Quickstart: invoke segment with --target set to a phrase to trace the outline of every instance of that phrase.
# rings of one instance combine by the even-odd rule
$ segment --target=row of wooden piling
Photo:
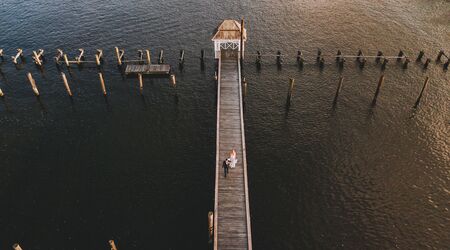
[[[35,80],[30,72],[27,73],[27,78],[30,84],[34,94],[38,97],[40,96],[40,93]],[[73,95],[72,91],[65,73],[61,71],[61,77],[67,93],[71,98]],[[99,79],[103,95],[107,96],[107,92],[104,78],[102,72],[98,72]],[[139,86],[139,87],[142,92],[143,88],[143,76],[142,74],[138,74]],[[176,84],[176,78],[174,74],[171,74],[169,77],[171,83],[175,88]],[[4,93],[0,88],[0,97],[4,97]]]
[[[118,249],[114,241],[115,240],[109,240],[108,243],[111,250],[118,250]],[[13,245],[12,248],[14,250],[23,250],[23,248],[17,243]]]
[[[377,64],[381,64],[381,68],[385,69],[390,59],[396,59],[397,62],[402,62],[404,68],[406,69],[411,60],[402,49],[399,51],[398,55],[394,56],[390,56],[384,55],[383,51],[378,51],[376,55],[365,56],[362,50],[358,50],[356,56],[350,55],[345,55],[338,49],[335,59],[337,64],[342,68],[347,59],[355,59],[359,64],[361,68],[364,68],[368,58],[374,58]],[[274,56],[272,54],[264,55],[259,51],[253,54],[256,58],[256,63],[259,67],[263,62],[263,56],[275,57],[275,61],[277,65],[281,67],[284,60],[287,56],[282,54],[282,53],[279,49]],[[448,60],[443,63],[443,69],[448,70],[450,62],[450,55],[445,54],[444,50],[440,50],[435,60],[437,62],[442,62],[442,58],[444,57]],[[423,62],[423,68],[427,69],[429,65],[432,60],[428,58],[423,61],[425,55],[425,51],[421,50],[416,58],[416,62]],[[323,54],[321,49],[317,49],[316,62],[320,67],[324,67],[325,63],[325,58]],[[302,51],[298,50],[296,56],[296,60],[298,65],[302,67],[306,62],[305,58]]]
[[[381,75],[378,81],[376,90],[372,100],[372,106],[376,105],[378,97],[380,93],[381,88],[385,80],[385,76]],[[424,93],[429,82],[429,77],[426,77],[425,81],[413,107],[416,108],[419,106],[421,100]],[[333,106],[337,105],[339,94],[341,91],[343,85],[344,77],[340,76],[337,87],[335,95],[333,101]],[[289,81],[289,85],[287,95],[287,104],[290,105],[293,93],[294,86],[295,80],[294,78],[290,78]],[[244,89],[246,90],[246,86],[247,84],[245,81],[245,77],[243,81],[244,86],[245,85]]]

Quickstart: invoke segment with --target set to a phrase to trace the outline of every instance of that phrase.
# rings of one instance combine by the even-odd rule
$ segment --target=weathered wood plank
[[[245,143],[244,139],[242,107],[242,91],[240,86],[239,67],[236,59],[220,59],[219,74],[217,129],[216,184],[215,219],[216,223],[215,228],[215,236],[214,249],[252,249],[250,229],[248,202],[248,196],[246,176]],[[238,161],[235,168],[229,170],[227,178],[223,176],[222,162],[233,148],[237,151],[237,157]]]

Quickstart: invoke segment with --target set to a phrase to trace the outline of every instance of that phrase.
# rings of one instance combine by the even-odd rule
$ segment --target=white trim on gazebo
[[[220,56],[221,50],[235,50],[240,52],[241,32],[241,25],[238,21],[234,20],[224,20],[218,27],[216,32],[212,39],[214,43],[215,58],[218,59]],[[245,42],[247,39],[247,33],[244,27],[243,33],[243,37],[242,54],[245,50]]]

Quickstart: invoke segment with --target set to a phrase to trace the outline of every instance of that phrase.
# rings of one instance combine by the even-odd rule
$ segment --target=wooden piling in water
[[[3,49],[0,49],[0,57],[3,61]]]
[[[68,81],[64,72],[61,72],[61,76],[63,80],[66,90],[69,96],[72,97],[72,94]]]
[[[61,49],[57,49],[57,53],[55,57],[54,58],[56,63],[59,65],[60,61],[64,56],[64,54],[62,50]]]
[[[151,55],[150,50],[147,49],[146,52],[147,60],[147,64],[150,65],[151,63]]]
[[[316,60],[319,61],[320,61],[322,53],[321,49],[319,48],[317,51],[317,55]]]
[[[213,230],[214,228],[214,213],[211,211],[209,211],[208,214],[208,225],[209,239],[212,240],[214,232]]]
[[[111,250],[118,250],[115,244],[114,240],[109,240],[109,245],[110,243]]]
[[[65,63],[67,67],[70,67],[70,65],[67,54],[64,54],[64,57],[63,55]]]
[[[294,85],[295,80],[294,78],[290,78],[288,93],[288,102],[290,103],[292,96]]]
[[[376,91],[374,97],[372,101],[372,105],[375,105],[377,101],[378,96],[382,85],[384,81],[384,75],[381,75],[380,79],[379,79]]]
[[[140,90],[142,91],[143,89],[143,77],[141,73],[138,73],[139,85]]]
[[[410,61],[411,60],[407,57],[405,57],[405,60],[403,64],[403,68],[406,69],[407,68]]]
[[[242,79],[243,83],[242,81],[244,89],[244,94],[243,92],[245,98],[247,94],[247,83],[245,77],[243,77],[243,81]]]
[[[385,69],[387,64],[387,63],[390,61],[386,58],[383,59],[382,67],[380,67],[384,70]]]
[[[400,50],[398,55],[397,58],[397,62],[401,61],[404,55],[404,52],[401,50]]]
[[[77,49],[79,50],[79,54],[76,58],[77,64],[80,65],[84,57],[84,50],[83,48],[79,48],[81,49]]]
[[[418,97],[415,103],[414,108],[417,108],[420,102],[424,92],[427,86],[429,81],[429,77],[426,77],[424,84]]]
[[[440,62],[441,60],[441,58],[444,54],[444,50],[441,49],[438,54],[438,55],[436,59],[437,62]]]
[[[121,56],[121,52],[120,52],[118,47],[115,47],[115,49],[118,65],[121,66],[122,64],[122,59],[123,53]]]
[[[427,69],[429,64],[431,61],[431,60],[429,57],[425,62],[423,66],[423,69]]]
[[[379,63],[383,55],[383,52],[382,51],[378,51],[376,57],[375,62],[378,63]]]
[[[163,53],[164,55],[164,50],[161,49],[159,53],[158,59],[158,63],[161,64],[165,63],[164,62]]]
[[[180,65],[183,65],[184,63],[184,57],[185,51],[184,50],[180,50],[180,56],[179,61]]]
[[[18,61],[17,61],[19,57],[22,58],[23,56],[23,50],[19,48],[17,50],[17,54],[14,56],[12,58],[14,64],[18,64]]]
[[[15,250],[23,250],[18,243],[17,243],[13,245],[12,248]]]
[[[42,66],[43,62],[43,58],[44,50],[40,49],[39,48],[38,52],[34,51],[32,51],[33,56],[32,57],[36,65],[41,66]]]
[[[277,65],[280,66],[281,66],[283,58],[282,60],[282,56],[281,51],[277,51],[277,57],[276,55]]]
[[[174,74],[171,74],[170,77],[171,82],[173,86],[176,86],[176,78]]]
[[[262,59],[261,52],[259,51],[257,51],[256,63],[257,65],[261,65]]]
[[[101,66],[101,62],[103,57],[103,51],[99,49],[97,49],[97,52],[95,56],[97,66]]]
[[[450,62],[450,60],[449,58],[445,64],[444,62],[443,68],[444,70],[448,70]]]
[[[420,62],[418,61],[422,61],[422,59],[425,53],[423,50],[421,50],[418,55],[418,56],[416,60],[416,61]]]
[[[104,80],[103,75],[100,71],[99,73],[98,73],[102,89],[103,94],[104,94],[106,97],[107,93]]]
[[[1,88],[0,89],[0,97],[4,97],[4,94]]]
[[[33,78],[31,73],[29,71],[27,74],[27,77],[29,81],[33,91],[36,96],[39,96],[40,94],[37,87],[34,79]]]
[[[344,78],[341,75],[338,83],[338,86],[336,91],[333,103],[336,104],[338,99],[339,94],[341,90]]]
[[[337,54],[335,60],[336,58],[336,62],[339,62],[342,56],[342,52],[339,50],[338,49]]]

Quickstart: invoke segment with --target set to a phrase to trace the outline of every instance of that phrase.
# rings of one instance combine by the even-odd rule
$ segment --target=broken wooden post
[[[143,89],[143,77],[141,73],[138,73],[139,85],[140,90],[142,91]]]
[[[450,59],[448,59],[446,63],[443,65],[443,69],[446,70],[448,70],[450,62]]]
[[[151,55],[150,50],[146,50],[147,62],[148,65],[152,64],[151,63]]]
[[[36,65],[41,66],[42,66],[42,62],[39,55],[35,52],[37,51],[32,51],[33,55],[32,57]]]
[[[109,240],[109,245],[110,243],[111,250],[118,250],[115,244],[114,240]]]
[[[103,51],[101,49],[97,49],[97,51],[95,57],[97,66],[101,66],[101,64],[103,57]]]
[[[22,58],[23,56],[23,50],[19,48],[17,50],[17,54],[14,56],[12,58],[14,64],[18,64],[18,61],[17,61],[19,57]]]
[[[79,50],[79,55],[75,58],[77,62],[78,65],[80,65],[82,61],[83,59],[84,61],[84,50],[85,49],[81,48],[77,50]]]
[[[259,51],[257,51],[256,62],[257,65],[260,65],[262,61],[262,59],[261,52]]]
[[[211,211],[209,211],[208,214],[208,225],[209,239],[212,240],[214,233],[214,213]]]
[[[381,59],[382,55],[383,57],[383,52],[382,51],[378,51],[376,57],[375,61],[377,62],[375,63],[379,63]]]
[[[338,99],[338,96],[340,92],[342,87],[343,81],[344,78],[341,75],[338,83],[338,86],[336,91],[333,103],[336,104]]]
[[[184,64],[184,57],[185,51],[184,50],[180,50],[180,53],[179,64],[182,65]]]
[[[419,52],[419,54],[416,60],[417,61],[421,61],[423,57],[425,52],[422,50]]]
[[[70,67],[70,62],[69,62],[67,54],[64,54],[64,60],[67,67]]]
[[[288,92],[288,102],[290,103],[293,91],[294,85],[295,80],[292,78],[290,78],[290,80]]]
[[[382,67],[383,71],[385,69],[387,64],[387,63],[390,61],[386,58],[383,59]]]
[[[444,54],[444,50],[441,49],[438,54],[438,55],[436,59],[437,62],[440,62],[441,60],[441,58]]]
[[[72,94],[68,81],[64,72],[61,72],[61,76],[63,80],[66,90],[69,96],[72,97]]]
[[[423,66],[423,69],[427,69],[429,64],[431,61],[431,60],[429,57],[425,62]]]
[[[200,57],[202,64],[204,62],[205,54],[205,53],[204,49],[201,49],[201,59]]]
[[[170,77],[171,82],[174,87],[176,84],[176,78],[174,74],[171,74]]]
[[[325,64],[325,60],[322,56],[319,61],[319,67],[322,68],[323,68]],[[344,61],[345,60],[342,60],[342,64]]]
[[[363,57],[360,61],[360,68],[363,69],[365,65],[366,61],[367,62],[366,58]]]
[[[375,105],[377,101],[378,96],[380,91],[380,89],[384,81],[384,75],[381,75],[381,76],[378,83],[376,91],[374,97],[372,101],[372,105]]]
[[[103,76],[101,72],[98,73],[102,89],[103,94],[106,96],[107,94],[105,85]]]
[[[361,49],[359,50],[358,51],[356,59],[357,61],[361,61],[360,60],[363,55],[363,53]]]
[[[163,53],[164,55],[164,50],[161,49],[159,53],[158,59],[158,63],[161,64],[165,63],[164,62]]]
[[[64,57],[64,54],[62,50],[61,49],[57,49],[57,53],[55,57],[54,58],[56,63],[59,64],[61,59]]]
[[[410,60],[408,57],[405,57],[405,61],[404,62],[403,67],[405,70],[408,66],[408,62],[409,64]]]
[[[40,95],[34,79],[33,78],[31,73],[29,71],[27,74],[27,77],[31,85],[32,89],[36,96],[39,96]]]
[[[122,64],[122,59],[124,55],[124,50],[119,50],[119,48],[117,47],[115,47],[116,57],[117,57],[118,65],[121,66]]]
[[[401,50],[400,49],[398,56],[397,55],[397,60],[398,62],[402,60],[404,56],[404,52]]]
[[[142,50],[138,50],[138,52],[139,64],[143,63],[144,60],[143,59],[144,54]]]
[[[316,59],[318,62],[321,58],[322,52],[320,48],[317,50],[317,55]]]
[[[419,104],[425,90],[427,86],[429,81],[429,77],[426,77],[424,84],[418,97],[415,103],[414,108],[417,108]]]
[[[282,57],[281,50],[280,52],[278,49],[276,58],[277,62],[277,65],[280,66],[281,66],[282,62]]]
[[[336,62],[339,62],[342,56],[342,52],[339,50],[338,49],[337,54],[335,60],[336,58]]]
[[[1,89],[0,87],[0,97],[4,97],[4,94],[2,90]]]
[[[3,55],[3,49],[0,49],[0,57],[2,60],[3,61],[4,60]]]
[[[13,245],[12,248],[15,250],[23,250],[18,243],[17,243]]]

